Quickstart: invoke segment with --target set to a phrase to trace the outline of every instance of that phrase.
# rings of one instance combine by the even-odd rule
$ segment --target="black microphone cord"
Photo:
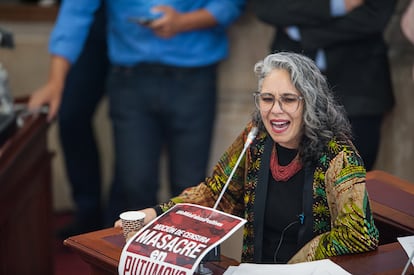
[[[287,229],[288,229],[292,226],[300,222],[296,220],[288,224],[282,231],[280,239],[274,253],[273,259],[274,263],[277,263],[277,256],[280,248],[283,241],[284,235]]]

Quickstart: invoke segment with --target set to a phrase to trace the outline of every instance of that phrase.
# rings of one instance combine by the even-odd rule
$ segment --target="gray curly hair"
[[[286,70],[289,74],[293,84],[304,99],[304,110],[303,114],[304,126],[304,136],[299,146],[299,151],[302,161],[307,162],[314,162],[318,160],[323,149],[331,139],[344,140],[350,140],[352,136],[350,124],[343,106],[339,105],[329,87],[326,79],[311,59],[301,54],[286,52],[279,52],[267,56],[261,61],[255,64],[254,71],[258,79],[258,87],[260,92],[263,81],[266,76],[275,69],[281,69]],[[253,113],[253,123],[264,130],[264,128],[260,112],[257,108]]]

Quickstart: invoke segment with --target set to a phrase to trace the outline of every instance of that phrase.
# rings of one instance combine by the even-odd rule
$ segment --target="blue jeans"
[[[98,104],[105,92],[105,81],[109,67],[107,56],[105,21],[105,13],[101,8],[97,14],[84,48],[78,60],[71,68],[67,77],[58,116],[60,142],[62,147],[67,175],[69,179],[74,203],[76,208],[75,215],[75,221],[83,232],[99,229],[102,224],[101,201],[101,178],[100,159],[92,124],[95,111]]]
[[[114,66],[111,70],[108,79],[108,91],[115,146],[115,166],[113,183],[109,201],[108,218],[109,224],[118,218],[119,213],[127,209],[140,209],[154,206],[158,203],[157,199],[160,172],[159,170],[161,153],[166,151],[168,160],[168,177],[172,196],[177,195],[186,188],[197,184],[205,179],[209,156],[216,109],[216,93],[217,65],[195,68],[182,68],[153,64],[141,64],[134,67],[127,68]]]

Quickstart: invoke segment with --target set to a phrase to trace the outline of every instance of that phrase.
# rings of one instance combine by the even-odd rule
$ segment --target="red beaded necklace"
[[[276,181],[280,181],[285,182],[289,180],[295,174],[302,169],[302,164],[299,159],[299,155],[298,153],[295,157],[288,165],[284,166],[280,165],[278,159],[277,153],[276,146],[273,147],[270,163],[270,169],[273,177]]]

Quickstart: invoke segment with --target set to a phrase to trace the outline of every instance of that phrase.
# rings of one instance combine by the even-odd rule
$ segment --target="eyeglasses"
[[[253,94],[256,107],[261,111],[266,112],[272,109],[274,105],[276,100],[277,100],[280,107],[284,112],[289,113],[293,113],[297,111],[299,106],[300,101],[304,98],[295,94],[283,94],[277,99],[273,94],[264,92],[254,92]]]

